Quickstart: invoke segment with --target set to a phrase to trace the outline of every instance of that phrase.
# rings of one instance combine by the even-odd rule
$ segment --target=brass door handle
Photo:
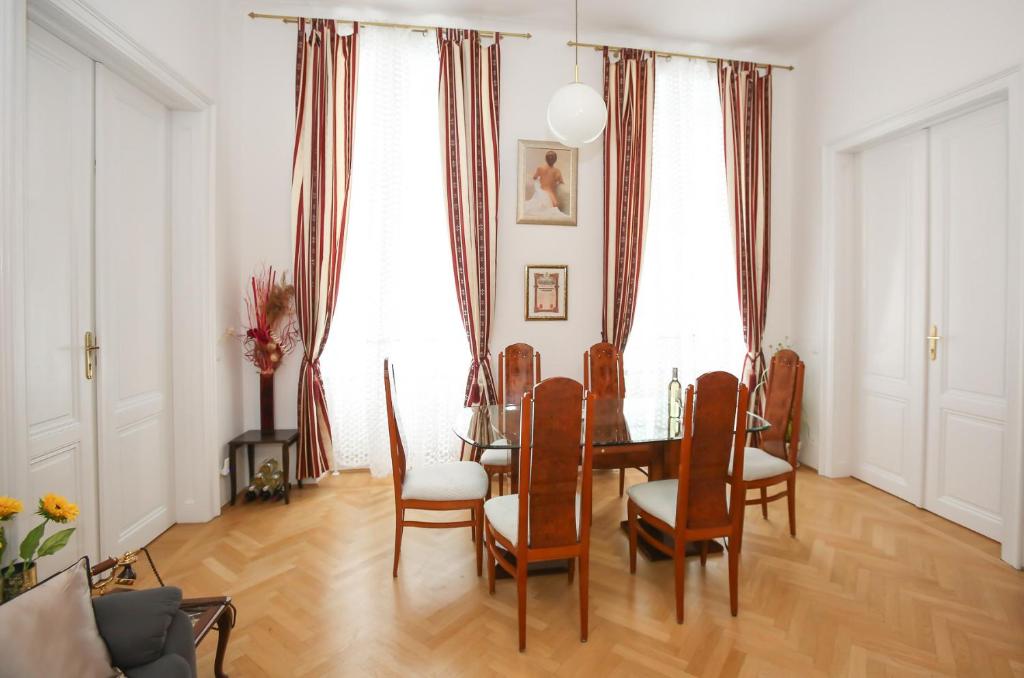
[[[85,359],[85,376],[87,380],[92,380],[95,375],[95,352],[99,350],[99,346],[95,341],[95,337],[91,331],[86,331],[84,341],[85,345],[84,349]]]
[[[929,356],[931,361],[935,361],[937,357],[937,353],[938,341],[943,338],[938,333],[937,325],[932,325],[931,328],[930,334],[926,337],[929,343]]]

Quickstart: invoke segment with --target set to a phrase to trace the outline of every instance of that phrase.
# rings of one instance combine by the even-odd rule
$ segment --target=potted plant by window
[[[50,522],[64,524],[75,520],[79,513],[78,507],[60,495],[47,494],[40,499],[36,513],[43,518],[42,522],[27,533],[20,545],[18,553],[7,565],[2,565],[8,546],[2,523],[10,520],[23,509],[22,503],[14,498],[0,496],[0,578],[2,578],[2,593],[0,593],[0,602],[4,602],[33,587],[37,582],[37,573],[36,562],[39,558],[54,554],[65,546],[76,528],[68,528],[58,531],[43,539],[47,526]]]

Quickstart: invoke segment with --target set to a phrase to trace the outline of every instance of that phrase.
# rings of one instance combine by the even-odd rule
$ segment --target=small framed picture
[[[568,282],[567,265],[527,265],[526,270],[525,301],[525,319],[529,321],[536,320],[567,320]]]
[[[517,224],[539,224],[577,226],[577,176],[578,150],[552,141],[519,140],[519,165],[517,211]]]

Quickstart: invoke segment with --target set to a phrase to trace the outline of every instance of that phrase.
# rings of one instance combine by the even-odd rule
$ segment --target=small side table
[[[231,602],[231,598],[227,596],[218,597],[185,599],[181,601],[180,609],[188,615],[193,627],[194,642],[197,649],[201,642],[213,627],[218,631],[218,643],[215,658],[214,673],[217,678],[228,678],[223,669],[223,665],[231,630],[235,622],[235,609]]]
[[[247,449],[248,463],[251,476],[255,474],[255,449],[257,445],[280,445],[282,453],[282,462],[285,487],[285,503],[289,504],[290,484],[289,478],[290,466],[290,447],[298,442],[298,431],[294,429],[282,429],[271,431],[264,431],[258,429],[247,431],[228,442],[231,498],[230,504],[235,505],[237,494],[237,474],[236,451],[243,446]],[[302,487],[302,482],[299,478],[297,486]]]

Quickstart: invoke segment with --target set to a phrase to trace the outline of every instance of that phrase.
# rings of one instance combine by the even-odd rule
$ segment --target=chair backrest
[[[768,377],[764,418],[771,424],[771,428],[761,433],[759,447],[769,453],[788,461],[791,465],[795,465],[798,449],[801,420],[802,398],[804,374],[804,364],[793,350],[784,349],[777,352],[771,360]],[[788,448],[786,443],[787,429],[791,433]]]
[[[727,481],[730,458],[733,457],[733,477],[742,479],[746,415],[748,396],[747,388],[734,375],[720,371],[703,374],[696,380],[696,394],[693,384],[686,388],[684,416],[684,433],[680,445],[679,493],[677,503],[677,525],[692,529],[728,527],[741,518],[745,503],[743,482],[733,482],[730,503],[726,503]]]
[[[384,385],[390,443],[392,467],[396,501],[401,497],[403,484],[407,469],[401,421],[397,405],[397,392],[393,367],[385,357],[384,364]]]
[[[586,391],[593,393],[599,398],[625,398],[625,388],[623,362],[622,353],[612,344],[605,341],[592,345],[584,354],[584,387]]]
[[[584,538],[582,526],[589,528],[592,455],[592,444],[585,445],[583,459],[584,470],[581,502],[581,532],[577,532],[575,503],[581,460],[580,450],[583,408],[583,386],[570,378],[556,377],[542,381],[524,396],[522,408],[519,484],[519,531],[517,544],[537,549],[573,545]]]
[[[499,355],[499,369],[498,400],[501,405],[518,405],[522,400],[523,394],[531,389],[541,381],[540,353],[527,343],[518,343],[507,346]]]

